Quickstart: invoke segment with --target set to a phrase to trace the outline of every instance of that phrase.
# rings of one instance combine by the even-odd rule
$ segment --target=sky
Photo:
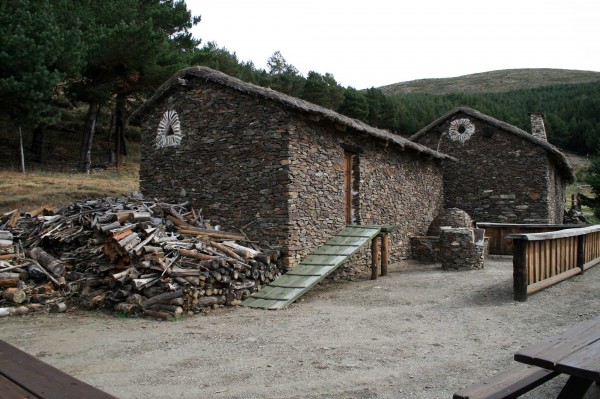
[[[341,85],[362,89],[418,79],[451,77],[503,69],[526,68],[552,68],[600,71],[600,0],[367,0],[294,0],[187,0],[188,9],[203,19],[191,32],[204,43],[213,42],[237,54],[240,60],[253,62],[256,67],[266,69],[266,61],[276,50],[305,77],[310,70],[323,74],[330,72]]]

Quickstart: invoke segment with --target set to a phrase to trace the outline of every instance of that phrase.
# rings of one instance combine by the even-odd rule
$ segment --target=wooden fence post
[[[388,274],[389,254],[389,235],[386,231],[382,234],[381,253],[381,276],[385,276]]]
[[[576,262],[576,266],[580,268],[581,272],[579,273],[583,274],[584,270],[584,266],[585,260],[584,251],[585,235],[582,234],[577,237],[577,251],[576,255],[577,257]]]
[[[371,249],[371,280],[377,280],[379,261],[380,245],[380,237],[379,235],[372,238]]]
[[[528,241],[520,239],[513,239],[513,280],[514,300],[525,302],[527,299],[527,286],[528,282],[527,263],[527,253]]]

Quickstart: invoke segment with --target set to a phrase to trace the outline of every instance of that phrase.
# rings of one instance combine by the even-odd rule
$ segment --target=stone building
[[[398,136],[302,100],[247,83],[205,67],[193,67],[182,70],[160,87],[154,95],[132,115],[131,122],[140,124],[142,129],[140,181],[141,191],[148,196],[190,201],[206,215],[219,221],[224,229],[243,230],[250,239],[276,244],[282,248],[287,265],[292,266],[348,224],[392,224],[400,226],[391,236],[391,258],[396,259],[410,255],[410,236],[424,233],[443,205],[442,161],[452,162],[452,158]]]
[[[461,107],[447,113],[409,138],[415,142],[452,156],[458,159],[458,163],[444,163],[444,187],[445,207],[463,209],[477,222],[496,222],[541,224],[546,223],[562,223],[567,183],[574,181],[574,173],[566,157],[555,147],[547,142],[542,114],[531,113],[532,134],[469,108]]]

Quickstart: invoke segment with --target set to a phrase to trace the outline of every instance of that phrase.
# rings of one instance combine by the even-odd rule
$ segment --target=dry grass
[[[0,171],[0,212],[5,212],[17,208],[25,210],[33,209],[46,204],[56,207],[67,205],[81,199],[96,197],[113,196],[130,193],[139,189],[139,164],[134,163],[123,166],[118,172],[114,169],[95,171],[90,174],[47,172],[32,172],[24,174],[16,171]]]
[[[442,94],[462,92],[466,93],[503,92],[520,89],[530,89],[536,87],[563,84],[574,84],[600,81],[600,72],[553,69],[512,69],[486,72],[450,78],[430,79],[424,79],[392,84],[379,88],[386,94],[390,95],[408,93],[421,93]]]

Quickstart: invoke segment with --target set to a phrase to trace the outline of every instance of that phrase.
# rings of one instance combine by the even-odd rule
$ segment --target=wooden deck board
[[[321,281],[328,275],[344,263],[357,251],[372,240],[381,230],[382,226],[348,226],[336,235],[301,262],[296,267],[253,295],[242,302],[244,306],[268,309],[280,309],[293,302]]]
[[[35,395],[30,397],[38,397],[46,399],[78,399],[82,398],[97,399],[116,399],[115,397],[69,375],[8,344],[4,341],[0,339],[0,375]]]

